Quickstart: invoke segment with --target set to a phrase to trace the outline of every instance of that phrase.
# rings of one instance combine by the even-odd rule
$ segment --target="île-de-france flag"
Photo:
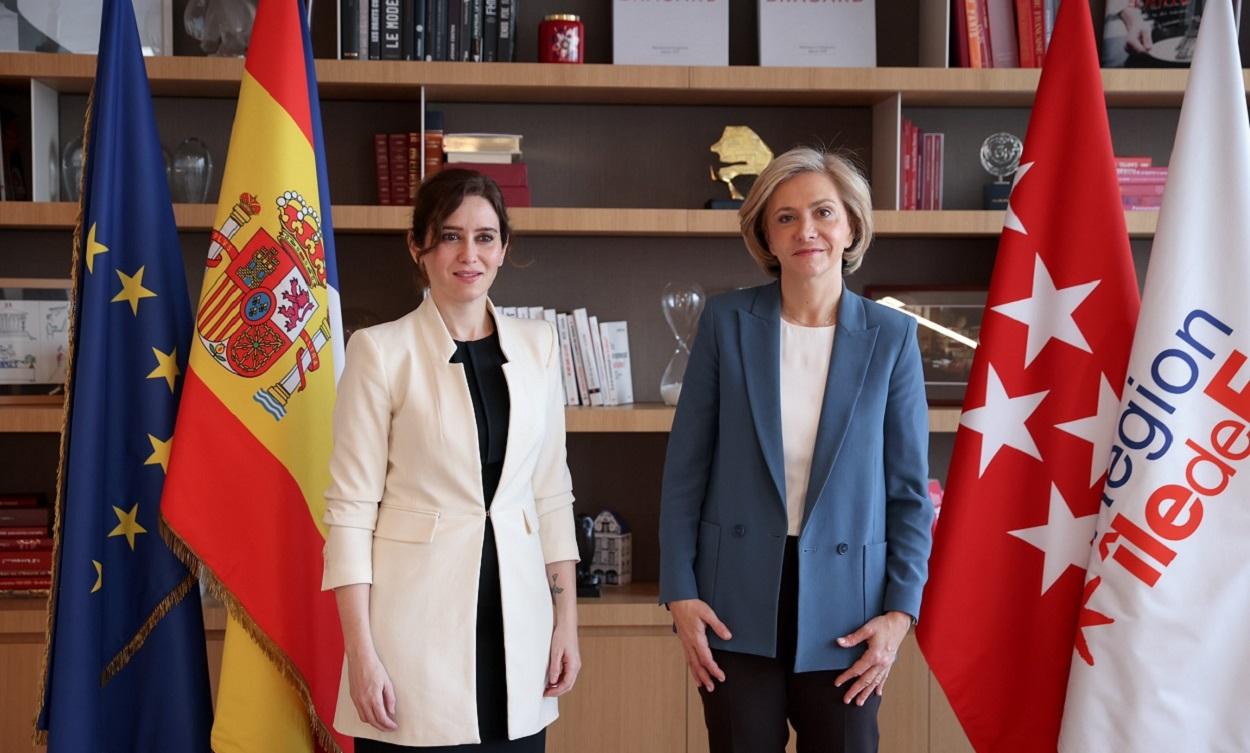
[[[49,633],[37,736],[46,739],[50,753],[97,751],[116,753],[208,752],[212,711],[198,582],[162,539],[160,507],[192,324],[183,263],[131,0],[104,0],[97,67],[84,132],[85,167],[72,270],[74,287],[65,424],[62,434],[56,515],[54,588],[50,601]]]
[[[1138,324],[1111,452],[1108,478],[1085,586],[1086,598],[1068,692],[1060,749],[1066,753],[1120,750],[1136,753],[1229,753],[1250,751],[1250,639],[1250,558],[1250,295],[1250,126],[1230,0],[1207,1],[1184,99],[1144,289],[1142,315]]]
[[[1082,2],[1063,2],[1045,61],[992,275],[984,322],[955,442],[918,630],[919,643],[974,748],[981,753],[1055,753],[1087,563],[1139,304],[1138,292],[1119,195],[1089,6]],[[1104,751],[1133,750],[1109,742]]]
[[[202,561],[209,588],[227,604],[228,618],[212,741],[216,753],[331,750],[350,742],[335,736],[330,727],[339,683],[343,646],[333,594],[321,592],[324,492],[327,486],[336,372],[342,364],[342,342],[330,210],[315,74],[307,28],[300,0],[260,0],[251,37],[207,260],[164,500],[165,519],[184,547]]]

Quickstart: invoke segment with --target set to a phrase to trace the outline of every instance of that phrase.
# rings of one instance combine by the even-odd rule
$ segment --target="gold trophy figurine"
[[[710,151],[717,154],[721,163],[728,163],[718,168],[709,166],[710,177],[713,181],[726,183],[731,195],[730,199],[712,199],[707,202],[706,209],[738,209],[741,205],[745,197],[738,191],[733,182],[736,177],[746,175],[757,176],[773,158],[773,153],[760,137],[748,126],[726,126],[720,139],[710,147]]]

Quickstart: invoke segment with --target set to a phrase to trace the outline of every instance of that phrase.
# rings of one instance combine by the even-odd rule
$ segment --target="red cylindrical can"
[[[545,17],[539,26],[539,61],[545,63],[582,63],[584,59],[584,27],[578,16],[569,14],[553,14]]]

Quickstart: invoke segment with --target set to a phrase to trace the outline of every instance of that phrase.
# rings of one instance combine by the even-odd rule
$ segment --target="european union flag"
[[[191,331],[191,319],[183,263],[131,0],[104,0],[97,70],[84,137],[86,156],[81,214],[74,252],[75,312],[71,341],[68,429],[63,439],[57,515],[57,555],[43,703],[37,726],[48,734],[49,753],[179,751],[208,753],[212,714],[198,582],[162,539],[159,506]]]

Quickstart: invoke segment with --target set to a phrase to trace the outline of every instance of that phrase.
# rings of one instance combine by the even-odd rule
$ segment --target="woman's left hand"
[[[576,626],[567,626],[557,625],[553,631],[547,676],[548,686],[544,693],[544,697],[558,697],[571,690],[580,671],[581,663]]]
[[[891,611],[870,620],[853,633],[837,639],[838,646],[846,648],[868,641],[868,648],[858,661],[836,678],[834,685],[840,688],[847,680],[856,679],[844,696],[844,704],[854,702],[862,706],[874,691],[879,696],[883,695],[884,684],[897,656],[897,652],[911,625],[911,617],[903,612]]]

